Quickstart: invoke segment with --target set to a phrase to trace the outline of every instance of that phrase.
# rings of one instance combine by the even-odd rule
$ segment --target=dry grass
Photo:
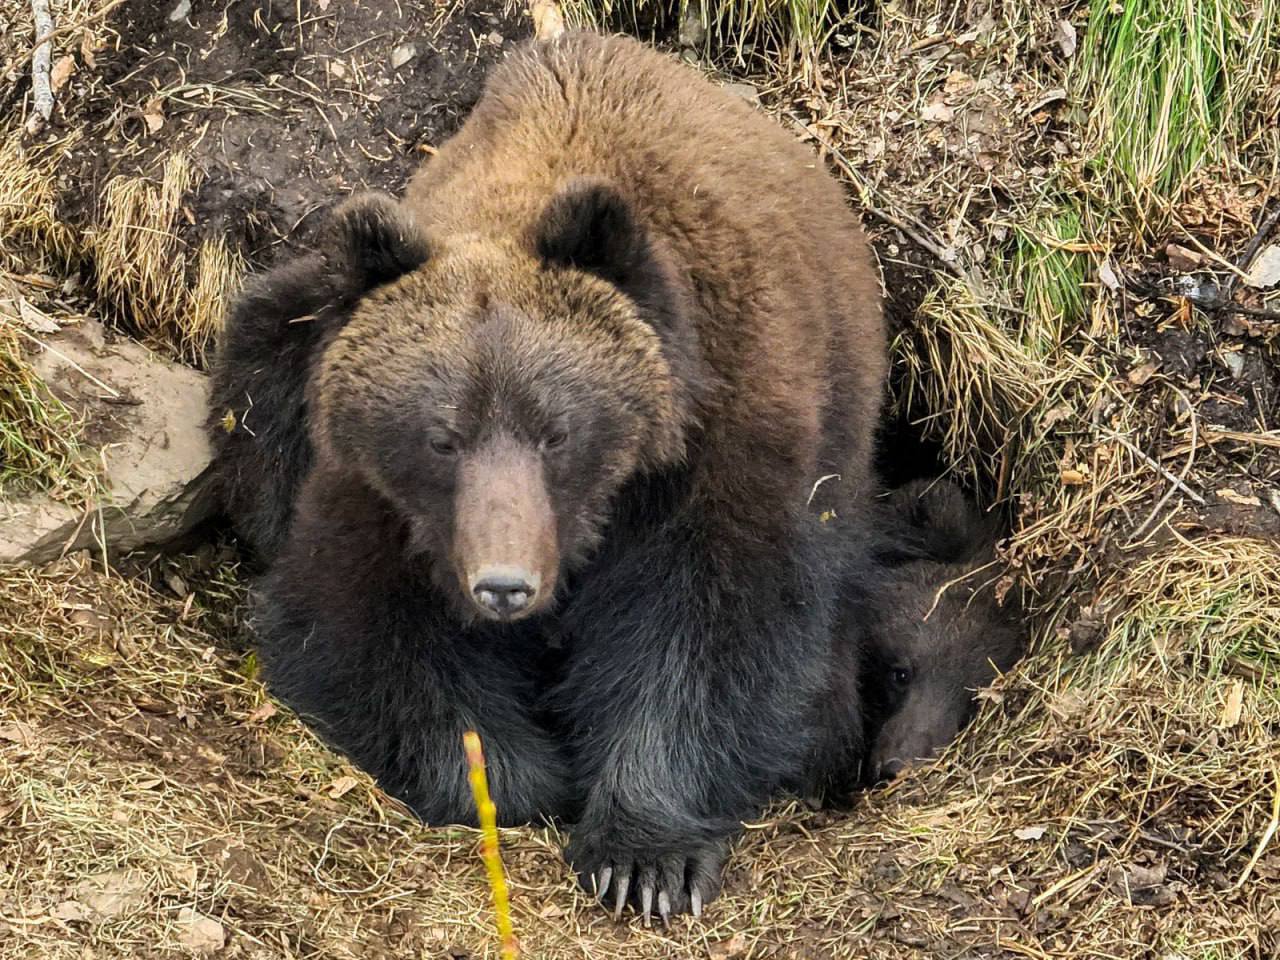
[[[1139,956],[1140,947],[1190,957],[1262,957],[1275,940],[1280,846],[1263,846],[1280,766],[1274,672],[1280,662],[1280,550],[1257,540],[1222,538],[1171,545],[1106,582],[1097,602],[1111,612],[1091,657],[1070,656],[1061,644],[1047,646],[998,684],[978,721],[937,767],[864,799],[850,818],[780,808],[749,828],[730,870],[728,890],[700,926],[681,920],[670,933],[614,925],[572,883],[551,832],[513,829],[502,834],[516,928],[527,955],[541,958],[715,956],[906,957],[928,944],[955,950],[995,945],[1029,956]],[[6,644],[0,651],[0,782],[10,800],[0,811],[0,957],[110,957],[168,955],[182,942],[184,907],[218,921],[231,943],[231,957],[497,956],[487,884],[474,830],[427,830],[326,750],[290,715],[272,710],[253,674],[252,657],[227,649],[227,628],[243,598],[232,569],[205,560],[200,574],[187,565],[156,571],[166,589],[96,572],[83,560],[0,578]],[[90,877],[125,896],[117,915],[94,915]]]
[[[573,887],[550,832],[504,831],[515,925],[529,956],[541,958],[1000,956],[1263,960],[1280,951],[1280,839],[1274,835],[1280,792],[1280,549],[1258,532],[1280,483],[1280,435],[1273,417],[1222,419],[1263,406],[1218,358],[1233,352],[1275,366],[1274,334],[1240,334],[1181,299],[1134,293],[1128,279],[1164,273],[1163,245],[1172,239],[1232,263],[1250,241],[1277,180],[1278,35],[1273,0],[1077,5],[927,2],[881,5],[875,33],[852,29],[807,72],[769,70],[752,78],[786,122],[807,129],[867,206],[902,327],[895,344],[896,401],[943,450],[948,468],[1014,517],[1004,584],[1023,593],[1032,612],[1035,652],[989,692],[978,720],[937,765],[863,798],[847,817],[781,806],[749,828],[732,861],[726,892],[699,926],[681,921],[670,934],[614,924]],[[157,589],[76,563],[0,576],[0,757],[0,837],[0,958],[174,955],[190,922],[184,908],[219,921],[234,957],[498,956],[476,833],[425,829],[319,744],[292,716],[269,708],[248,655],[230,651],[244,588],[226,562],[162,570]],[[158,268],[192,257],[178,238],[185,171],[175,158],[162,176],[110,184],[91,245],[102,298],[197,358],[239,265],[216,243],[196,250],[192,283]],[[115,917],[75,916],[91,893],[81,882],[122,870],[129,908]],[[38,181],[12,240],[53,246],[52,193]],[[713,6],[752,30],[828,7]],[[1061,18],[1070,16],[1077,49],[1062,40]]]
[[[48,388],[31,367],[24,350],[25,340],[12,320],[0,313],[0,497],[40,489],[56,499],[83,499],[93,490],[97,475],[96,464],[78,440],[78,424],[73,414]]]
[[[765,50],[779,62],[809,74],[822,47],[846,17],[856,16],[868,5],[860,0],[843,7],[832,0],[665,0],[568,0],[562,4],[568,22],[575,26],[601,26],[622,25],[636,29],[644,22],[679,23],[689,20],[699,23],[704,33],[719,48],[733,49],[738,57]]]
[[[56,151],[39,150],[24,145],[19,134],[0,135],[0,268],[8,270],[35,270],[64,265],[78,253],[78,244],[74,232],[59,219],[56,209],[57,189],[55,179]]]
[[[220,238],[203,242],[193,258],[181,236],[184,202],[199,180],[183,153],[168,156],[157,179],[118,175],[104,187],[97,225],[86,235],[86,254],[91,261],[99,298],[146,340],[175,348],[185,360],[203,364],[207,350],[214,342],[228,295],[235,289],[245,265]],[[188,271],[195,277],[188,283]]]

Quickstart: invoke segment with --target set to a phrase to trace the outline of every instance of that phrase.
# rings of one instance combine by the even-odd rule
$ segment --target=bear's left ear
[[[341,259],[358,294],[394,280],[422,265],[430,256],[429,243],[405,208],[388,195],[373,190],[352,195],[333,210],[330,221],[328,242],[321,241],[319,248],[332,256],[335,252]]]
[[[548,263],[576,268],[597,275],[633,295],[653,267],[650,245],[627,200],[604,179],[583,177],[571,181],[553,197],[534,228],[534,244],[537,255]]]

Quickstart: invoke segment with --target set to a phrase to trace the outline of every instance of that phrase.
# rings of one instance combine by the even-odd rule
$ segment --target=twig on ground
[[[1199,493],[1187,486],[1184,482],[1122,435],[1114,431],[1104,428],[1104,433],[1112,439],[1120,443],[1150,467],[1156,471],[1182,491],[1197,504],[1204,505],[1206,501]]]
[[[1195,460],[1198,443],[1198,418],[1194,407],[1185,393],[1176,387],[1170,387],[1176,393],[1190,417],[1191,432],[1189,453],[1181,473],[1156,504],[1146,519],[1129,539],[1127,546],[1132,546],[1137,543],[1171,498],[1180,489],[1187,490],[1185,482]]]
[[[869,202],[877,193],[861,174],[833,143],[811,129],[796,115],[788,113],[786,118],[804,135],[812,138],[829,153],[839,168],[857,186],[864,209],[877,218],[902,231],[907,237],[937,260],[945,269],[965,282],[978,300],[983,300],[982,285],[972,273],[958,264],[954,254],[949,254],[940,241],[932,237],[932,230],[923,223],[907,214],[896,215]]]
[[[31,65],[34,114],[28,121],[28,133],[34,134],[51,117],[54,101],[51,79],[51,45],[48,41],[55,31],[47,0],[32,0],[32,9],[37,42],[31,53]],[[41,43],[40,37],[47,38]]]
[[[42,47],[51,52],[50,42],[66,34],[85,27],[106,17],[114,10],[126,2],[126,0],[112,0],[103,7],[87,17],[54,28],[50,18],[47,31],[41,31],[39,23],[36,29],[37,35],[33,47],[14,65],[13,70],[19,70],[30,60],[34,58]],[[33,0],[33,8],[40,4],[47,6],[47,0]]]

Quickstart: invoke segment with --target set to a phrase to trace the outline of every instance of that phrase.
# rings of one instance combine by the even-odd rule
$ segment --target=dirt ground
[[[845,813],[781,804],[747,829],[731,860],[724,893],[699,924],[683,918],[668,931],[612,921],[575,887],[550,830],[503,831],[516,930],[530,958],[1076,957],[1264,960],[1280,949],[1280,687],[1280,423],[1276,304],[1242,291],[1235,311],[1196,312],[1172,285],[1235,261],[1258,234],[1276,185],[1261,175],[1205,181],[1199,237],[1209,250],[1191,270],[1173,264],[1162,243],[1117,242],[1107,262],[1120,281],[1088,280],[1091,307],[1056,368],[1104,370],[1087,388],[1046,377],[1032,390],[1062,390],[1045,426],[1046,450],[1010,454],[1002,434],[1025,429],[1005,408],[1007,384],[968,374],[964,320],[1001,294],[1005,244],[1050,166],[1081,151],[1081,121],[1058,86],[1069,66],[1053,33],[1014,38],[1017,3],[929,17],[902,10],[864,18],[877,43],[838,42],[818,74],[778,80],[749,53],[714,70],[822,150],[867,215],[895,324],[895,420],[885,435],[889,475],[946,467],[1008,515],[1014,530],[998,575],[1028,603],[1035,654],[988,692],[978,721],[940,763],[862,797]],[[131,557],[110,570],[83,554],[39,570],[0,570],[0,959],[213,956],[235,958],[498,957],[488,890],[473,831],[426,829],[266,697],[244,621],[248,579],[232,541],[215,529],[174,557]],[[166,310],[215,311],[243,269],[259,268],[305,236],[317,210],[359,186],[395,190],[461,122],[502,50],[532,33],[528,17],[492,0],[256,0],[68,3],[54,13],[89,26],[61,37],[55,57],[73,61],[49,126],[22,149],[55,172],[50,224],[4,235],[5,279],[66,318],[91,314],[199,364],[205,345],[165,330]],[[132,183],[165,212],[154,265],[138,265],[136,236],[117,251],[111,199]],[[25,118],[30,85],[22,65],[32,36],[28,4],[0,0],[9,122]],[[1041,370],[974,326],[994,364]]]

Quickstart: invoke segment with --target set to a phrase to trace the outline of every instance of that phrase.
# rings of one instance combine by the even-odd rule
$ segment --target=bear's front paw
[[[703,907],[717,896],[720,890],[722,872],[728,852],[728,842],[694,843],[679,850],[655,851],[610,850],[606,844],[592,851],[570,849],[570,860],[584,889],[596,896],[607,906],[612,902],[615,919],[619,919],[628,901],[640,913],[648,927],[655,907],[664,924],[669,924],[671,916],[689,912],[699,918]]]

